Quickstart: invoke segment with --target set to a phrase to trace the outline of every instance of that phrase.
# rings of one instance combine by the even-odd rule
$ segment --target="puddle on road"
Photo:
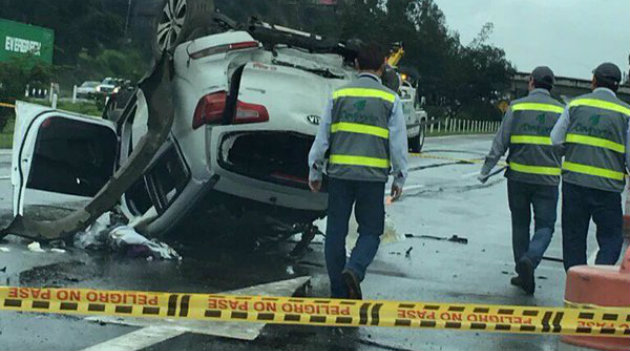
[[[181,261],[168,261],[158,260],[150,261],[140,258],[129,258],[116,253],[88,251],[85,259],[68,261],[35,267],[19,273],[19,284],[25,286],[63,287],[70,286],[87,288],[153,291],[170,291],[213,292],[231,290],[253,285],[294,278],[311,274],[312,267],[296,264],[287,258],[291,245],[282,245],[272,250],[256,252],[250,252],[220,248],[200,249],[201,245],[196,247],[182,250],[185,258]]]
[[[74,260],[69,262],[65,262],[35,267],[31,269],[19,273],[19,281],[22,286],[42,287],[59,288],[74,284],[87,279],[99,273],[95,266],[89,265],[81,261]]]

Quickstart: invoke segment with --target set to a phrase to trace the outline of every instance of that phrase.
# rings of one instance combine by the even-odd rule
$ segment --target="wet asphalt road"
[[[530,297],[508,284],[513,274],[509,214],[504,178],[497,176],[484,185],[479,185],[474,174],[480,165],[459,164],[445,158],[481,159],[490,146],[491,136],[460,136],[427,139],[425,154],[439,158],[411,157],[411,173],[404,198],[387,209],[398,233],[444,237],[455,235],[469,239],[465,244],[414,237],[382,246],[363,284],[364,296],[375,299],[549,306],[562,306],[565,274],[561,263],[547,260],[537,270],[537,289],[535,297]],[[239,249],[216,248],[209,239],[201,238],[196,246],[176,246],[184,258],[181,262],[132,259],[105,252],[89,252],[73,249],[64,254],[29,252],[26,247],[27,242],[13,236],[0,242],[9,252],[0,252],[1,285],[68,287],[127,290],[144,290],[215,293],[304,276],[311,277],[310,285],[297,293],[312,296],[328,296],[328,289],[324,266],[321,238],[312,244],[308,253],[296,262],[285,258],[294,244],[268,245],[253,252]],[[204,350],[421,350],[457,350],[472,349],[507,350],[580,350],[561,343],[557,337],[466,332],[370,328],[347,330],[343,335],[332,335],[328,329],[305,326],[274,326],[266,325],[253,342],[189,333],[149,346],[145,350],[187,349]],[[81,350],[137,330],[135,327],[89,322],[80,317],[74,317],[7,312],[0,312],[0,350]],[[9,176],[10,154],[0,152],[0,220],[3,226],[10,217],[11,193]],[[561,258],[560,235],[556,234],[546,256]],[[591,234],[589,249],[594,252],[596,246]]]

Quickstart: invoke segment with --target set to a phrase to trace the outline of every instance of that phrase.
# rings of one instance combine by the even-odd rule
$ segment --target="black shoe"
[[[535,291],[535,286],[534,269],[533,264],[528,257],[522,257],[517,264],[516,269],[517,273],[519,274],[522,285],[521,285],[525,292],[530,295],[533,295]]]
[[[520,277],[521,276],[514,276],[516,277],[512,277],[510,281],[511,285],[513,285],[518,287],[522,287],[522,281]]]
[[[342,276],[347,287],[349,294],[349,299],[362,300],[362,294],[359,281],[355,273],[347,269],[342,272]]]

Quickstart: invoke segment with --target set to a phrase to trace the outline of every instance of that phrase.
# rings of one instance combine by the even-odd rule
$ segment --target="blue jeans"
[[[366,270],[373,260],[377,252],[380,242],[380,237],[384,230],[384,218],[385,214],[384,199],[385,183],[361,181],[351,181],[331,178],[328,187],[328,211],[325,247],[325,258],[331,286],[331,297],[336,298],[348,298],[348,292],[342,277],[342,271],[346,269],[351,270],[361,282],[364,278]],[[348,261],[346,259],[345,239],[348,233],[348,223],[352,210],[355,204],[355,216],[359,226],[359,237]]]
[[[540,185],[508,180],[508,195],[512,221],[512,242],[514,258],[517,264],[524,256],[530,259],[536,269],[550,243],[555,227],[555,223],[557,218],[558,186]],[[531,212],[533,206],[535,227],[534,234],[530,241],[530,234]]]
[[[620,255],[623,243],[622,228],[623,215],[621,204],[621,194],[614,192],[604,191],[580,186],[563,182],[563,201],[562,220],[564,265],[566,270],[577,265],[585,265],[587,261],[587,236],[591,217],[597,226],[596,236],[599,248],[595,263],[605,265],[615,265]]]

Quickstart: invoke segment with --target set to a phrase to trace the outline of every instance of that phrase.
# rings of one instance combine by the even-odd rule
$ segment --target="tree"
[[[84,48],[93,53],[104,47],[114,47],[121,41],[124,24],[124,18],[103,8],[102,3],[98,0],[70,0],[60,1],[38,0],[4,0],[0,10],[0,18],[4,18],[30,24],[46,27],[55,30],[55,64],[75,64],[79,54]]]
[[[50,65],[43,63],[36,58],[30,55],[20,57],[16,57],[4,62],[0,62],[0,102],[9,103],[13,103],[19,98],[24,96],[25,88],[29,85],[36,88],[47,88],[54,70]],[[13,110],[5,108],[0,108],[0,131],[2,131],[7,123],[9,118],[13,117]]]
[[[40,61],[36,58],[29,55],[16,57],[4,62],[0,62],[0,102],[6,102],[13,103],[20,97],[24,96],[26,86],[41,88],[47,88],[53,73],[53,67]]]

